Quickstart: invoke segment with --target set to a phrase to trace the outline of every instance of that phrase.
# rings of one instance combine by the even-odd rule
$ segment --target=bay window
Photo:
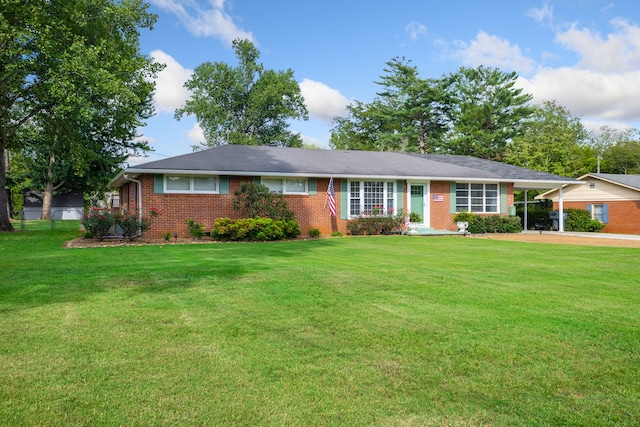
[[[349,181],[349,215],[353,217],[362,215],[366,216],[377,215],[395,214],[396,210],[395,182],[391,181]]]

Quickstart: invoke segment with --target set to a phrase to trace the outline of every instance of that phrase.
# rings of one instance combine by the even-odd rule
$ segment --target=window
[[[466,183],[456,183],[456,211],[459,212],[467,211],[477,213],[495,213],[499,212],[499,197],[498,184]]]
[[[396,202],[395,193],[395,183],[391,181],[349,181],[349,213],[351,217],[362,215],[389,214],[395,213],[395,206]]]
[[[609,223],[608,222],[608,204],[588,204],[587,209],[591,214],[592,219],[596,219],[605,224]]]
[[[276,192],[286,194],[308,194],[308,183],[306,178],[262,178],[261,182],[272,192]]]
[[[164,191],[167,193],[218,193],[218,178],[214,176],[197,176],[175,175],[165,175],[164,184]]]

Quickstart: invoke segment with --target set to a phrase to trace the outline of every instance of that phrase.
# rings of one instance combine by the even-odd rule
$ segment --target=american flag
[[[328,201],[330,213],[330,215],[335,217],[336,215],[336,205],[335,201],[334,188],[333,177],[331,177],[329,183],[327,190]]]
[[[444,196],[441,194],[434,194],[433,197],[433,201],[438,202],[443,202],[444,200]]]

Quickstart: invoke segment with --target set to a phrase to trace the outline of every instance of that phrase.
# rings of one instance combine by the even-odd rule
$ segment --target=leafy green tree
[[[335,125],[331,132],[330,147],[334,149],[347,149],[369,151],[406,151],[408,140],[402,137],[398,138],[401,128],[400,123],[394,120],[387,105],[377,98],[371,103],[364,103],[357,100],[347,106],[347,116],[334,118]]]
[[[523,133],[523,124],[531,115],[534,109],[527,105],[532,96],[515,87],[517,76],[516,72],[507,73],[495,68],[481,66],[475,69],[463,67],[456,72],[450,75],[451,83],[448,87],[453,106],[453,128],[447,139],[447,150],[454,154],[468,155],[491,160],[502,160],[509,142]]]
[[[602,127],[597,135],[593,136],[594,144],[602,159],[601,170],[607,173],[634,174],[640,173],[640,130],[631,128],[622,131],[606,127]]]
[[[176,110],[175,116],[177,120],[186,115],[194,115],[204,131],[207,146],[217,146],[227,144],[262,145],[297,147],[302,146],[301,136],[289,131],[288,119],[307,119],[308,113],[298,84],[292,70],[281,71],[267,70],[258,62],[259,52],[249,40],[233,40],[233,48],[240,63],[235,68],[223,62],[206,62],[198,66],[189,80],[185,83],[185,87],[191,91],[192,96],[183,107]]]
[[[140,0],[70,0],[63,2],[53,2],[45,0],[2,0],[2,13],[0,17],[0,136],[0,156],[8,149],[30,151],[54,164],[63,157],[74,171],[92,170],[96,154],[111,156],[104,162],[118,161],[137,148],[147,148],[142,144],[133,142],[136,130],[153,112],[152,106],[153,78],[161,67],[139,52],[139,28],[151,28],[157,16],[147,13],[148,6]],[[7,203],[5,191],[0,191],[0,230],[12,230],[5,207]],[[21,131],[28,125],[38,134],[36,138],[25,139]],[[0,188],[5,188],[6,170],[0,160]]]
[[[449,118],[449,104],[446,98],[446,84],[444,80],[430,79],[423,79],[419,77],[417,68],[403,58],[395,58],[386,63],[385,75],[381,76],[381,81],[376,83],[383,87],[372,103],[368,104],[357,101],[347,107],[348,117],[335,119],[336,127],[332,130],[331,143],[332,148],[349,149],[363,149],[379,151],[405,151],[425,153],[437,151],[440,146],[443,136],[448,128]]]
[[[504,162],[532,169],[565,176],[576,177],[594,170],[596,163],[596,155],[594,149],[589,143],[589,134],[578,117],[573,116],[566,108],[560,105],[555,101],[545,101],[542,105],[533,107],[533,116],[523,124],[523,133],[515,137],[507,147],[507,151]]]

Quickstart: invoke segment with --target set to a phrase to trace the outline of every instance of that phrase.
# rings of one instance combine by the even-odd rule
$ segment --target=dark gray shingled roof
[[[589,174],[589,176],[600,178],[604,180],[620,184],[629,187],[633,188],[640,191],[640,175],[620,174],[608,174],[603,173],[599,174]]]
[[[568,178],[468,156],[438,155],[433,154],[423,155],[408,153],[345,150],[314,150],[310,149],[236,145],[225,145],[130,167],[117,176],[112,182],[115,187],[123,183],[122,177],[123,173],[208,173],[225,175],[301,176],[348,178],[410,179],[453,180],[475,180],[519,183],[521,188],[549,188],[565,184],[578,183],[578,181]]]

